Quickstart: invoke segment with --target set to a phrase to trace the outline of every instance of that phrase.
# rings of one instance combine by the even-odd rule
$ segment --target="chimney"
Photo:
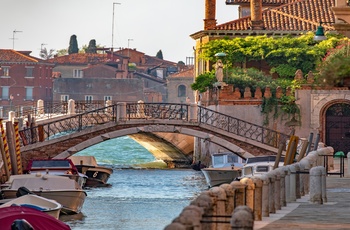
[[[264,24],[262,18],[262,0],[252,0],[250,1],[251,15],[251,29],[254,30],[263,30],[264,28]]]
[[[205,3],[205,13],[204,26],[204,30],[209,30],[215,27],[216,25],[216,18],[215,20],[216,14],[216,0],[206,0]]]

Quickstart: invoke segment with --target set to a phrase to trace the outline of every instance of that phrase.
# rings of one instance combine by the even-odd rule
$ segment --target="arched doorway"
[[[326,114],[326,145],[334,148],[334,152],[343,151],[346,155],[350,150],[350,103],[338,103],[332,105],[327,109]]]

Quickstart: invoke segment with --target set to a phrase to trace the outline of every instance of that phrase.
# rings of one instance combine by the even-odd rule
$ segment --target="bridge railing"
[[[117,105],[112,105],[110,106],[90,111],[53,121],[38,126],[25,128],[19,132],[22,140],[23,145],[33,144],[34,143],[52,139],[63,136],[69,134],[82,131],[98,124],[104,124],[111,121],[115,121],[117,116]]]
[[[259,142],[272,147],[278,148],[280,143],[286,143],[287,140],[289,140],[290,135],[285,134],[266,128],[267,127],[257,125],[225,114],[209,109],[205,107],[198,106],[198,122],[202,124],[208,125],[221,130],[252,140]]]
[[[189,120],[189,104],[162,103],[127,103],[126,106],[127,119],[159,119],[180,120]]]

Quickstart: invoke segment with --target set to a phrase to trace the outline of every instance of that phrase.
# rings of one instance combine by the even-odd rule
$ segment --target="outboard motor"
[[[23,187],[21,187],[17,190],[16,195],[18,197],[30,194],[35,194],[33,193],[28,189],[27,188],[22,186]]]
[[[24,219],[18,219],[14,220],[14,221],[11,226],[11,230],[34,230],[33,226],[28,222]]]

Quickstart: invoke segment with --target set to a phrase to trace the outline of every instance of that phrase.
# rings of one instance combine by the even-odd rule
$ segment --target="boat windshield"
[[[276,158],[275,154],[270,156],[260,156],[258,157],[248,158],[246,163],[249,164],[249,163],[266,162],[275,162]],[[284,162],[284,157],[281,157],[280,160],[280,162]]]
[[[46,161],[36,160],[32,162],[32,169],[37,168],[70,168],[70,164],[69,161]]]

